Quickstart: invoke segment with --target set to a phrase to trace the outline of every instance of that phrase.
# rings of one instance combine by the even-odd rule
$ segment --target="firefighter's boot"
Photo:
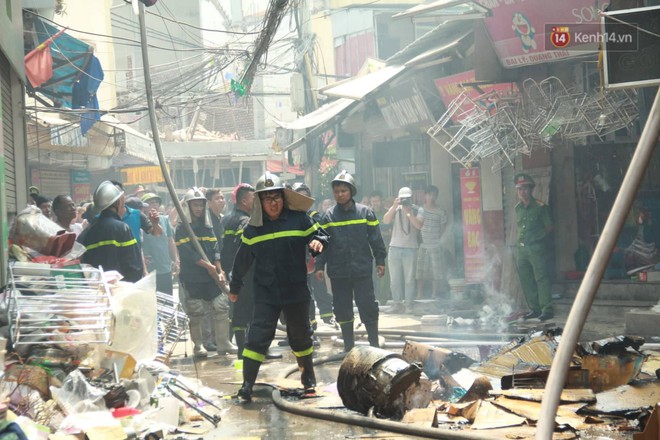
[[[344,351],[349,352],[354,346],[354,332],[353,321],[348,322],[340,324],[342,335],[344,342]]]
[[[243,354],[242,354],[244,347],[246,335],[246,331],[244,328],[234,327],[234,337],[236,342],[237,352],[237,359],[243,359]]]
[[[250,358],[243,358],[243,383],[237,394],[238,398],[245,402],[251,402],[252,398],[252,392],[261,364],[261,362],[255,360]]]
[[[229,341],[229,336],[230,328],[226,314],[222,316],[226,319],[218,319],[218,315],[215,315],[214,320],[215,333],[217,350],[218,355],[227,354],[237,354],[238,350],[236,346]]]
[[[297,357],[297,361],[299,368],[301,372],[301,382],[306,392],[313,392],[316,385],[316,381],[313,364],[312,354],[300,357]]]
[[[202,327],[203,321],[203,317],[193,317],[189,322],[189,328],[191,337],[193,344],[193,357],[197,359],[201,359],[205,358],[209,355],[206,350],[203,346]]]
[[[379,340],[378,321],[373,321],[368,323],[365,323],[365,327],[367,332],[369,344],[373,347],[379,347]]]

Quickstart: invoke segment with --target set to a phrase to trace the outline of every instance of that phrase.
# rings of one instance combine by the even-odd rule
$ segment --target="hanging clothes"
[[[83,113],[80,120],[81,131],[84,136],[96,121],[100,120],[99,105],[96,92],[104,78],[104,73],[100,62],[97,57],[92,56],[84,71],[77,82],[73,84],[72,97],[72,109],[80,109],[97,110]]]

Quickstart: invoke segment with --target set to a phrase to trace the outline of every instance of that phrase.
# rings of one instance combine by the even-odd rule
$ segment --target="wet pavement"
[[[206,386],[217,390],[226,397],[222,400],[222,420],[219,425],[202,436],[189,435],[183,438],[218,439],[222,438],[247,439],[253,438],[282,440],[316,438],[327,439],[368,438],[421,438],[315,419],[287,413],[277,408],[271,399],[272,387],[265,385],[256,385],[253,400],[250,404],[240,403],[232,396],[238,389],[242,380],[242,372],[234,366],[235,356],[218,356],[213,352],[208,359],[193,361],[191,343],[187,341],[178,344],[171,359],[170,366],[188,377],[197,378]],[[397,330],[436,333],[445,337],[455,335],[458,341],[469,339],[475,340],[496,339],[507,341],[513,336],[506,332],[512,329],[517,333],[526,332],[532,328],[543,328],[555,325],[564,326],[566,316],[558,316],[550,323],[532,322],[524,323],[521,328],[498,329],[472,324],[452,322],[447,327],[447,318],[441,315],[436,303],[422,303],[417,306],[414,315],[393,315],[381,313],[379,326],[383,334]],[[284,372],[295,365],[295,359],[289,348],[277,346],[277,342],[283,338],[284,334],[279,329],[271,350],[284,354],[282,359],[267,360],[263,365],[258,378],[258,382],[272,382],[283,377]],[[587,323],[584,334],[590,338],[622,334],[623,324],[608,322],[608,317],[591,316]],[[322,334],[320,347],[316,348],[315,359],[342,353],[342,347],[334,340],[338,337],[329,335],[336,331],[334,327],[321,323],[318,330]],[[319,391],[323,391],[325,387],[333,387],[341,362],[323,363],[315,367]],[[478,360],[492,350],[472,346],[451,348]],[[383,340],[387,343],[384,348],[400,354],[404,338],[387,335]],[[428,322],[428,314],[438,316],[433,325],[421,325]],[[299,381],[299,374],[295,372],[288,378]]]

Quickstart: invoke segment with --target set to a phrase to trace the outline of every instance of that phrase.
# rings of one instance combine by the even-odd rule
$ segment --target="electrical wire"
[[[233,50],[225,47],[209,48],[187,48],[171,49],[160,46],[149,44],[148,47],[167,51],[184,52],[198,51],[209,52],[215,52],[230,51]],[[96,36],[125,41],[139,44],[139,41],[127,38],[85,31],[69,27],[68,28],[69,31],[80,33],[82,34]],[[43,20],[51,23],[61,28],[65,27],[57,22],[47,18],[33,11],[24,8],[24,11],[36,16]]]
[[[198,26],[183,22],[178,21],[175,19],[168,18],[161,15],[153,12],[147,9],[146,14],[156,16],[165,20],[173,22],[178,24],[184,26],[199,30],[211,32],[215,32],[227,34],[240,35],[255,35],[260,32],[244,32],[224,30],[217,29],[203,28]],[[129,2],[125,0],[125,3],[130,4]]]

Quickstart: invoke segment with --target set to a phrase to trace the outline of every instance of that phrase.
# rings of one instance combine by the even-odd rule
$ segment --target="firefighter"
[[[249,402],[260,366],[274,337],[279,316],[282,311],[286,320],[287,335],[301,372],[301,381],[306,392],[313,392],[316,385],[312,356],[313,352],[312,333],[308,317],[310,293],[307,283],[306,256],[307,248],[314,257],[322,252],[327,243],[327,233],[305,213],[313,203],[312,199],[284,187],[279,178],[268,172],[257,180],[255,193],[260,199],[255,201],[248,226],[243,230],[242,241],[235,258],[230,286],[230,300],[234,302],[238,299],[247,272],[254,262],[254,311],[243,353],[243,383],[237,394],[241,400]]]
[[[233,266],[236,253],[240,245],[243,231],[248,224],[254,201],[254,187],[246,183],[241,183],[235,187],[232,193],[234,208],[230,214],[223,217],[222,223],[224,231],[223,244],[221,252],[221,262],[223,267],[230,271]],[[252,281],[254,269],[252,267],[244,278],[244,285],[241,290],[241,294],[237,302],[233,303],[233,313],[231,324],[238,350],[238,359],[243,359],[242,352],[244,346],[248,325],[253,313],[253,288]],[[228,275],[231,280],[231,271]]]
[[[123,191],[109,181],[104,181],[99,185],[94,194],[93,199],[95,209],[101,213],[88,228],[78,237],[78,241],[88,249],[83,255],[81,261],[95,267],[102,267],[104,271],[116,270],[122,275],[124,280],[131,282],[137,282],[143,276],[143,266],[141,254],[137,241],[128,225],[120,219],[125,209],[124,204]]]
[[[316,259],[316,274],[318,281],[324,278],[324,269],[326,265],[332,288],[334,313],[343,335],[345,351],[350,351],[354,345],[354,326],[353,303],[354,298],[362,322],[366,328],[370,346],[379,347],[378,338],[379,305],[375,298],[372,274],[374,258],[378,277],[383,277],[385,272],[385,259],[387,254],[377,218],[369,207],[356,203],[354,199],[357,189],[353,176],[344,170],[335,177],[331,183],[337,205],[323,213],[320,224],[327,229],[331,237],[331,245],[326,253]]]
[[[310,320],[314,331],[317,327],[316,316],[316,307],[318,304],[319,312],[319,317],[327,324],[334,324],[334,317],[332,309],[332,296],[328,291],[326,286],[325,279],[320,281],[313,275],[314,271],[315,259],[310,257],[308,260],[308,281],[310,285],[312,295],[312,299],[310,303]],[[311,198],[311,191],[305,183],[297,182],[292,185],[292,189]],[[318,223],[321,218],[319,212],[313,209],[307,212],[313,220]]]
[[[206,198],[199,189],[193,188],[186,193],[183,200],[182,207],[186,218],[180,220],[189,222],[209,261],[200,256],[193,246],[190,238],[183,224],[178,225],[175,232],[175,241],[180,258],[181,265],[179,279],[184,286],[186,293],[186,311],[189,316],[189,326],[193,347],[193,356],[197,358],[206,358],[207,353],[203,346],[202,331],[203,319],[207,310],[212,310],[217,350],[218,354],[237,354],[237,348],[229,340],[229,306],[227,296],[222,293],[221,288],[225,282],[221,264],[217,238],[214,234],[210,213],[206,206]]]

